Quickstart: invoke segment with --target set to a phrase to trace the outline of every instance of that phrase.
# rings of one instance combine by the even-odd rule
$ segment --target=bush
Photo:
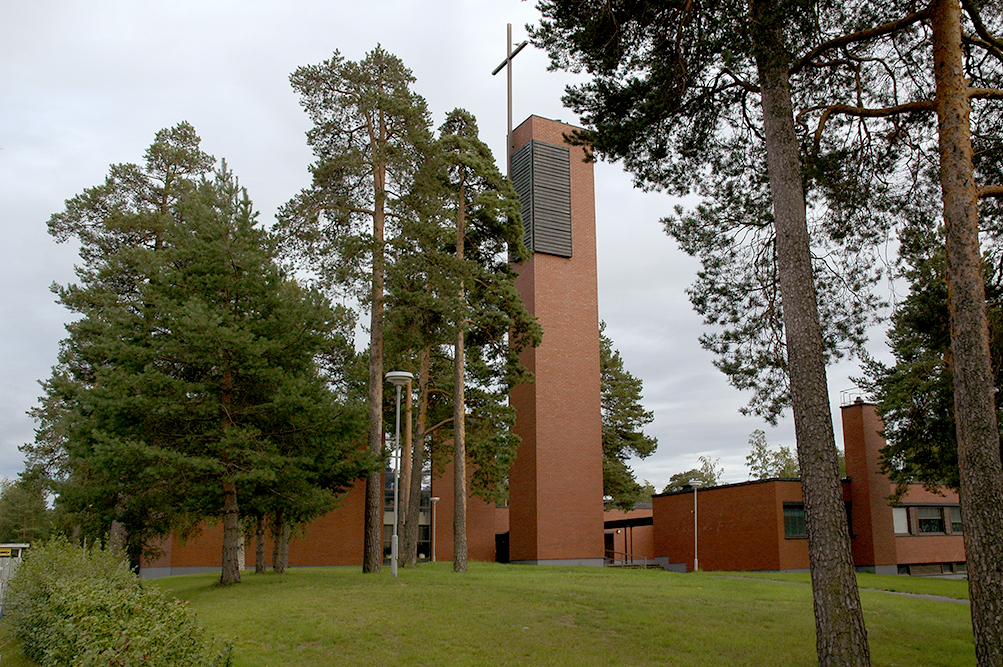
[[[5,604],[4,622],[9,623],[14,634],[21,642],[24,654],[43,667],[114,665],[185,666],[230,665],[230,646],[219,644],[201,628],[186,604],[167,597],[158,590],[147,587],[129,570],[122,554],[98,548],[77,547],[61,538],[32,548],[9,583]]]

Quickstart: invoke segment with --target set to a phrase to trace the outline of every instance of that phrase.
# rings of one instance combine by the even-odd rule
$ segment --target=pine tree
[[[605,335],[605,322],[600,322],[600,353],[604,495],[611,498],[612,505],[624,510],[630,510],[640,498],[643,491],[626,462],[632,456],[644,458],[653,454],[657,446],[657,440],[644,434],[642,428],[654,420],[653,412],[644,410],[641,404],[642,381],[625,369],[619,352],[613,348],[611,339]]]
[[[855,379],[877,401],[877,410],[883,421],[886,446],[882,452],[882,468],[903,493],[909,483],[922,483],[931,487],[946,486],[959,490],[960,484],[952,376],[952,361],[946,268],[942,234],[934,211],[922,221],[918,220],[900,236],[900,274],[909,284],[909,292],[895,308],[886,339],[895,360],[890,366],[870,358],[864,364],[865,377]],[[1000,270],[1001,259],[997,242],[989,239],[984,256],[986,293],[990,327],[990,347],[997,397],[1003,384],[1003,335],[1000,305],[1003,289]],[[997,400],[997,420],[1001,416]]]
[[[369,384],[369,452],[376,457],[383,457],[384,308],[386,269],[386,244],[400,228],[401,218],[410,215],[404,204],[431,138],[425,101],[410,89],[415,79],[401,61],[378,46],[359,62],[348,61],[338,52],[319,65],[299,67],[290,77],[293,88],[301,95],[301,103],[314,124],[306,137],[317,159],[311,167],[313,185],[289,202],[281,212],[280,229],[290,252],[317,275],[326,286],[352,290],[370,309]],[[366,481],[364,572],[379,572],[382,564],[382,484],[379,470],[372,472]]]
[[[352,427],[351,409],[339,404],[319,370],[317,359],[330,348],[339,317],[322,296],[287,278],[277,264],[273,240],[256,225],[252,204],[224,164],[211,178],[192,179],[150,227],[155,233],[118,234],[120,227],[134,232],[145,211],[131,216],[95,204],[86,210],[97,213],[76,229],[87,235],[80,284],[59,288],[62,303],[82,316],[69,326],[58,366],[45,386],[48,424],[39,435],[58,434],[64,454],[65,482],[59,485],[59,506],[72,511],[84,530],[100,537],[114,520],[125,527],[124,541],[135,564],[151,539],[215,516],[224,520],[222,583],[238,582],[239,489],[281,483],[278,492],[304,505],[319,494],[331,495],[371,466],[358,449],[359,437]],[[111,186],[101,193],[105,201],[119,201],[120,191]],[[67,218],[78,219],[77,199],[69,201]]]
[[[28,474],[45,478],[59,493],[61,507],[77,507],[74,518],[83,532],[99,536],[108,533],[128,550],[134,568],[150,537],[166,533],[183,516],[159,509],[179,505],[171,487],[157,483],[160,473],[171,464],[134,443],[139,424],[129,413],[127,386],[117,410],[96,414],[80,396],[98,380],[97,374],[112,361],[140,370],[148,359],[141,349],[152,335],[140,289],[146,280],[150,254],[162,251],[167,227],[177,219],[179,203],[194,191],[197,181],[213,167],[214,159],[200,150],[200,139],[191,125],[184,123],[160,131],[145,155],[145,165],[113,164],[104,183],[68,200],[64,211],[53,215],[48,222],[49,233],[59,242],[78,240],[82,263],[76,268],[80,284],[54,288],[62,304],[82,317],[68,326],[69,337],[61,343],[59,362],[43,386],[45,394],[32,412],[39,424],[34,442],[24,446]],[[76,428],[84,421],[93,425],[83,435]],[[132,344],[132,354],[123,355],[123,348]],[[102,394],[110,406],[116,399]]]
[[[491,394],[490,383],[506,380],[505,376],[485,378],[483,371],[490,371],[491,356],[497,356],[497,348],[490,350],[490,340],[505,339],[511,349],[506,350],[504,358],[507,363],[532,335],[532,320],[519,299],[511,300],[515,275],[508,263],[509,256],[519,258],[527,255],[523,240],[519,199],[510,181],[501,174],[489,149],[479,138],[475,118],[465,110],[456,109],[449,113],[440,130],[439,147],[445,170],[448,207],[453,213],[455,236],[455,277],[453,405],[454,539],[454,572],[467,571],[466,504],[468,491],[466,479],[467,447],[467,332],[471,329],[480,354],[476,370],[480,370],[481,404],[473,412],[482,422],[490,422],[487,403],[499,406],[498,396]],[[503,434],[510,424],[491,423],[492,431],[501,426]],[[492,463],[498,460],[499,452],[491,452]],[[509,463],[515,457],[505,452]]]
[[[777,292],[780,298],[785,348],[784,368],[793,408],[809,532],[809,550],[815,607],[817,651],[821,665],[869,665],[870,658],[851,555],[825,377],[825,339],[820,319],[807,223],[805,188],[788,75],[796,54],[813,46],[818,37],[818,22],[810,4],[777,0],[654,3],[646,2],[583,3],[549,0],[539,3],[545,19],[532,33],[537,43],[549,50],[554,66],[589,70],[592,81],[569,89],[564,102],[580,114],[587,129],[577,136],[600,156],[623,160],[639,185],[685,193],[699,189],[709,165],[728,164],[728,143],[761,156],[765,150],[766,181],[769,199],[746,201],[759,206],[753,221],[766,220],[772,229]],[[728,247],[712,230],[703,237],[707,244]],[[740,200],[744,191],[737,188],[725,192]],[[718,294],[723,302],[734,295]]]

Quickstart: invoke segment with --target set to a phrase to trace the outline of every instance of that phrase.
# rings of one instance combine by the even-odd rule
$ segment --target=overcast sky
[[[505,78],[490,73],[505,57],[506,24],[512,22],[515,42],[525,39],[525,25],[539,19],[532,3],[518,0],[392,0],[348,1],[178,0],[156,3],[133,0],[33,0],[0,5],[0,227],[0,283],[8,286],[0,296],[0,476],[14,476],[23,468],[19,445],[33,438],[34,422],[27,416],[56,357],[67,313],[55,303],[49,285],[73,281],[74,247],[56,244],[46,233],[46,220],[72,196],[103,181],[110,163],[139,162],[158,130],[187,119],[199,132],[204,150],[228,161],[269,225],[277,207],[309,183],[307,167],[312,157],[303,137],[310,124],[287,80],[295,67],[322,62],[337,49],[348,59],[358,60],[378,44],[400,57],[416,76],[415,90],[426,98],[437,127],[451,108],[462,107],[477,115],[482,137],[498,156],[504,157]],[[725,481],[744,481],[748,435],[762,427],[771,445],[794,445],[793,426],[789,415],[776,429],[738,413],[749,397],[731,388],[696,341],[703,327],[683,291],[694,279],[698,264],[679,251],[658,222],[679,201],[663,194],[638,192],[618,164],[596,164],[600,314],[628,369],[644,380],[645,406],[656,414],[648,432],[660,441],[656,454],[633,464],[639,480],[648,479],[660,489],[673,473],[695,467],[700,454],[722,459]],[[528,47],[514,61],[514,124],[533,114],[574,123],[578,119],[559,102],[570,75],[546,71],[545,54]],[[830,391],[840,446],[839,391],[852,388],[853,363],[830,369]]]

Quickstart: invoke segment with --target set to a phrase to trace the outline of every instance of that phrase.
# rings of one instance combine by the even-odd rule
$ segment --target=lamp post
[[[436,546],[436,503],[441,499],[438,497],[430,497],[431,507],[431,525],[432,529],[431,534],[431,543],[430,547],[431,555],[431,561],[436,562],[435,550]]]
[[[389,371],[384,378],[396,387],[396,412],[394,458],[394,494],[393,517],[393,528],[391,548],[391,573],[393,577],[397,577],[398,563],[398,500],[400,456],[400,426],[401,404],[401,390],[402,386],[413,380],[413,374],[405,371]]]
[[[697,503],[697,492],[700,487],[703,486],[703,482],[696,479],[689,480],[689,485],[693,487],[694,495],[694,572],[699,571],[698,560],[698,540],[697,531],[698,527],[697,512],[698,508]]]

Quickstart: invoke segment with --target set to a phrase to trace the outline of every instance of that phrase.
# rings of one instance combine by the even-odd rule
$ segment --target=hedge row
[[[25,655],[43,667],[87,667],[101,665],[130,666],[230,666],[231,647],[216,641],[201,628],[187,604],[167,597],[159,591],[143,585],[120,554],[102,549],[76,546],[63,539],[57,539],[31,548],[8,587],[3,620],[21,642]]]

